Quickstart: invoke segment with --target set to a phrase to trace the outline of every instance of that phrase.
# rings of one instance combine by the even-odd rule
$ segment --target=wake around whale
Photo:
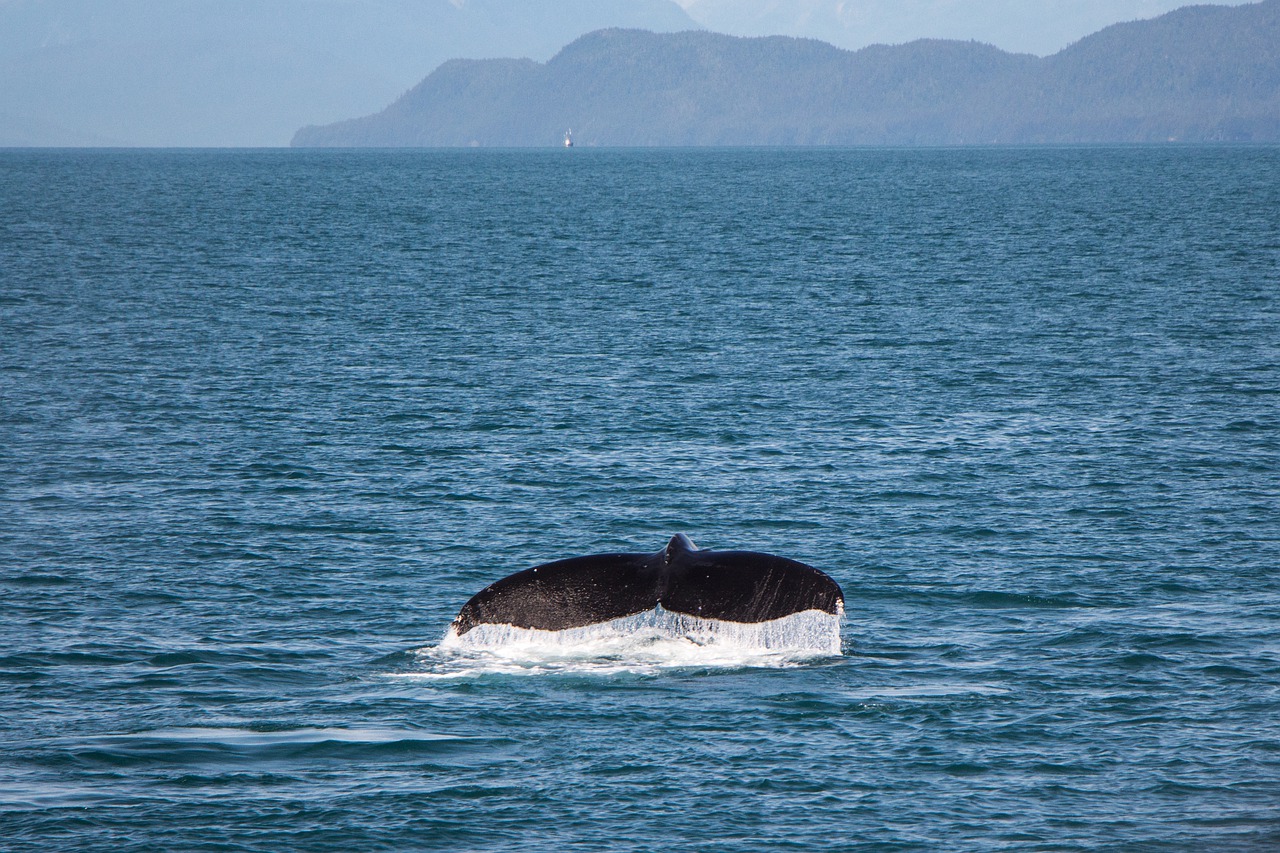
[[[484,624],[555,632],[579,628],[657,610],[707,620],[749,624],[766,623],[814,610],[837,618],[843,615],[844,599],[839,585],[826,573],[797,561],[765,553],[698,549],[685,534],[675,534],[663,549],[650,554],[610,553],[564,559],[523,570],[487,586],[465,603],[451,625],[450,633],[458,638]]]

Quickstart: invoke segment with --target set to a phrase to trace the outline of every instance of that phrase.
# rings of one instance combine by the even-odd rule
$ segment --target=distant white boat
[[[570,130],[566,132],[563,143],[565,148],[569,148],[573,147],[572,131]]]

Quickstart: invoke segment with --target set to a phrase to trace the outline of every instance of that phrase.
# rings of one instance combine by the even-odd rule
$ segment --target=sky
[[[1010,51],[1048,55],[1112,23],[1155,16],[1189,3],[1178,0],[0,0],[0,146],[285,146],[297,128],[377,113],[449,58],[526,57],[544,62],[576,37],[602,27],[619,26],[665,31],[700,28],[742,36],[787,35],[815,38],[852,50],[874,43],[900,43],[923,37],[980,40]],[[1217,5],[1239,5],[1242,0],[1217,0]]]

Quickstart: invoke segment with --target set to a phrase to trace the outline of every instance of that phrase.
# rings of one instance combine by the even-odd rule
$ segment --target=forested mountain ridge
[[[1111,26],[1047,58],[1007,53],[980,43],[930,40],[847,51],[816,41],[783,37],[739,38],[698,31],[662,34],[633,30],[602,30],[577,39],[545,64],[522,60],[450,61],[378,115],[302,130],[293,139],[294,146],[540,146],[556,144],[570,127],[579,145],[807,145],[1198,141],[1280,141],[1280,0],[1267,0],[1247,6],[1188,6],[1155,19]]]

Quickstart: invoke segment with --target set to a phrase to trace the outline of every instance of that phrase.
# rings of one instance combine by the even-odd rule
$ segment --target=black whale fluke
[[[676,534],[661,551],[649,554],[611,553],[564,559],[517,572],[484,588],[465,604],[451,625],[459,637],[480,624],[500,624],[547,630],[564,630],[641,613],[659,606],[676,613],[742,623],[764,622],[812,609],[836,615],[843,614],[843,594],[837,583],[823,572],[797,561],[763,553],[698,549],[685,534]]]

